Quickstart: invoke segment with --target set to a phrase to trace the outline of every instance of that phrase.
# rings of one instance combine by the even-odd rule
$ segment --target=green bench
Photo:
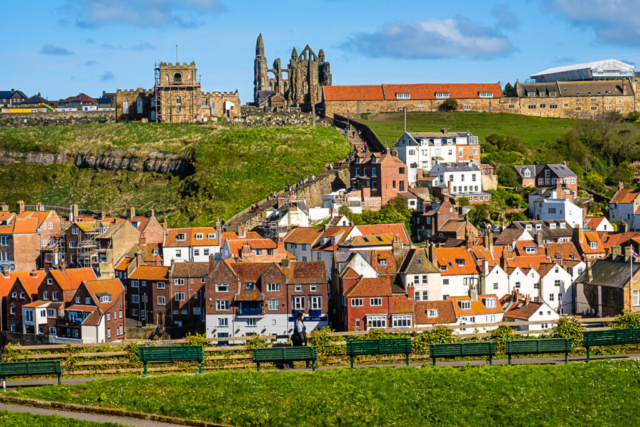
[[[260,364],[267,362],[277,363],[279,362],[284,363],[296,361],[310,361],[314,362],[318,360],[317,351],[315,346],[287,346],[283,347],[261,348],[256,348],[252,350],[252,354],[253,362],[257,364],[257,370],[260,371]],[[312,364],[312,369],[315,370],[315,363]]]
[[[497,346],[495,341],[488,341],[486,342],[466,342],[456,343],[434,344],[430,344],[430,357],[432,358],[434,367],[436,364],[436,358],[462,357],[477,356],[489,356],[489,364],[492,365],[492,358],[497,352]]]
[[[0,377],[2,381],[3,389],[6,392],[6,377],[24,376],[45,375],[57,375],[59,386],[61,383],[61,376],[63,372],[62,370],[60,361],[31,361],[27,362],[18,362],[0,363]]]
[[[147,362],[165,362],[188,361],[198,361],[198,373],[202,374],[202,362],[204,358],[203,346],[167,346],[163,347],[139,347],[139,358],[144,364],[143,376],[147,377]]]
[[[354,360],[355,356],[364,355],[397,354],[405,354],[406,366],[409,366],[409,355],[412,351],[411,340],[410,338],[402,338],[398,339],[383,339],[363,340],[347,341],[347,355],[350,356],[351,362],[351,369],[354,369]]]
[[[628,329],[618,329],[599,331],[587,331],[583,332],[583,344],[586,349],[586,361],[590,362],[590,347],[597,346],[604,346],[628,344],[635,344],[640,343],[640,328],[632,328]]]
[[[572,349],[572,340],[568,338],[553,338],[549,339],[527,340],[516,340],[506,341],[505,346],[505,352],[508,356],[508,364],[512,365],[512,355],[521,354],[532,354],[555,353],[565,353],[565,363],[568,364],[568,356]]]

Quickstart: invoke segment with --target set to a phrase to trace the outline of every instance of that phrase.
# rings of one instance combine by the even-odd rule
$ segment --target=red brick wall
[[[396,162],[391,158],[389,157],[381,164],[380,179],[381,183],[379,185],[381,189],[382,204],[386,204],[392,199],[396,197],[399,191],[408,191],[409,187],[408,182],[408,168],[403,164]]]
[[[104,315],[105,331],[105,336],[106,342],[111,342],[124,339],[124,334],[125,330],[124,326],[125,322],[124,311],[124,294],[121,294],[116,300],[112,307],[108,309]],[[111,332],[111,338],[109,338],[107,332],[110,328]],[[120,326],[122,326],[123,333],[119,335]],[[120,312],[122,312],[122,319],[120,316]]]
[[[40,234],[33,234],[14,234],[11,240],[12,244],[9,248],[10,254],[9,253],[10,259],[13,259],[15,263],[15,271],[28,271],[40,268],[37,262],[40,256],[41,244],[41,239]]]
[[[22,307],[27,304],[31,303],[33,301],[32,296],[27,293],[19,282],[16,281],[10,290],[6,299],[7,321],[6,329],[7,331],[11,330],[11,324],[16,323],[16,332],[22,332]],[[12,316],[10,307],[15,306],[15,313]],[[25,293],[25,298],[20,298],[21,291]],[[13,292],[17,292],[17,298],[12,297]],[[37,295],[33,295],[34,298]]]
[[[363,303],[363,307],[351,307],[351,300],[356,298],[347,298],[347,305],[344,311],[344,320],[343,329],[346,331],[353,331],[356,326],[356,319],[360,319],[360,326],[359,330],[363,331],[366,330],[366,315],[388,315],[389,311],[389,297],[382,297],[382,306],[370,306],[370,297],[362,297]],[[387,318],[387,327],[389,327],[389,318]]]

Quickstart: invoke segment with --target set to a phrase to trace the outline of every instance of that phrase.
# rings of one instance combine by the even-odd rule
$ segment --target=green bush
[[[513,340],[522,339],[521,336],[514,334],[514,327],[509,326],[505,325],[501,325],[501,326],[491,332],[491,339],[497,342],[497,349],[500,353],[504,352],[506,344],[505,345],[506,341]]]
[[[558,320],[557,324],[552,333],[552,337],[557,338],[572,338],[572,345],[575,347],[581,345],[583,340],[583,329],[581,325],[576,317],[563,317]]]
[[[611,324],[613,328],[617,329],[640,328],[640,313],[627,313],[617,316],[616,320]]]
[[[448,112],[457,110],[458,106],[458,104],[457,100],[453,99],[448,99],[442,103],[439,110]]]

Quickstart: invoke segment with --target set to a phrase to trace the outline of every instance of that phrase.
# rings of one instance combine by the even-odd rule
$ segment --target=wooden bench
[[[3,390],[6,391],[6,377],[24,376],[45,375],[57,375],[59,386],[61,383],[61,376],[63,372],[61,366],[60,361],[33,361],[29,362],[20,362],[0,363],[0,377],[2,381]]]
[[[260,371],[260,364],[266,362],[271,362],[275,363],[279,362],[284,363],[298,361],[314,362],[318,360],[317,351],[315,346],[286,346],[282,347],[262,348],[256,348],[252,350],[252,356],[253,360],[257,365],[257,370]],[[312,364],[312,369],[315,370],[315,363]]]
[[[397,354],[405,354],[406,366],[409,366],[409,355],[412,351],[411,340],[410,338],[401,338],[397,339],[383,339],[363,340],[347,341],[347,355],[350,356],[351,362],[351,369],[354,369],[354,360],[355,356],[364,355]]]
[[[430,357],[432,358],[434,367],[436,364],[436,358],[462,357],[477,356],[489,356],[489,364],[492,365],[492,358],[497,352],[497,346],[495,341],[488,341],[486,342],[466,342],[456,343],[434,344],[430,344]]]
[[[512,362],[512,355],[519,354],[532,354],[555,353],[565,353],[565,363],[568,364],[568,356],[572,349],[572,340],[568,338],[553,338],[549,339],[527,340],[514,340],[506,341],[505,352],[508,356],[508,362],[510,366]]]
[[[590,347],[597,346],[604,346],[630,344],[635,344],[640,343],[640,328],[632,328],[628,329],[618,329],[599,331],[587,331],[583,332],[583,344],[586,349],[586,361],[590,362]]]
[[[144,364],[143,376],[147,377],[147,362],[165,362],[188,361],[198,361],[198,373],[202,374],[202,362],[204,358],[203,346],[167,346],[163,347],[139,347],[139,358]]]

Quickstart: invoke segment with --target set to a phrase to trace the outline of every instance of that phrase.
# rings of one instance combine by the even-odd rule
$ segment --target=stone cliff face
[[[63,153],[27,153],[4,150],[0,150],[0,164],[7,165],[19,162],[42,165],[74,165],[79,168],[91,168],[109,170],[121,170],[179,174],[187,173],[191,164],[190,159],[174,154],[159,152],[153,152],[146,156],[139,156],[134,152],[124,153],[118,150],[110,152],[99,152],[95,153],[90,151],[72,152],[68,150]]]

